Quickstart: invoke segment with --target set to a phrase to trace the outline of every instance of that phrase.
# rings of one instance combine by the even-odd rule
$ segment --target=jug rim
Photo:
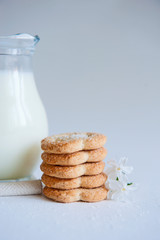
[[[18,33],[16,34],[4,36],[0,36],[0,55],[8,54],[9,55],[28,55],[34,53],[35,47],[35,46],[40,40],[39,36],[37,35],[34,36],[30,34],[24,33]]]

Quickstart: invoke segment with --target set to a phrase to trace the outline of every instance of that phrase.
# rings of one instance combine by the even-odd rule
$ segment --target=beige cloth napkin
[[[13,196],[26,195],[41,194],[42,192],[42,185],[41,180],[23,180],[19,179],[21,180],[14,180],[0,181],[0,196]]]

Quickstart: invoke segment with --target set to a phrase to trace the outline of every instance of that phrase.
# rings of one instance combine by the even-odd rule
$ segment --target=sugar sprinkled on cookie
[[[46,138],[42,140],[41,145],[42,150],[46,151],[45,152],[61,154],[68,153],[72,153],[78,151],[85,150],[89,150],[96,149],[101,147],[105,144],[106,140],[106,138],[103,134],[87,132],[82,133],[74,132],[75,133],[70,133],[55,135]]]
[[[92,134],[87,133],[89,134],[85,133],[72,133],[70,134],[66,133],[68,134],[56,135],[50,137],[50,141],[62,142],[63,141],[70,141],[78,139],[88,139],[86,138],[90,139],[95,135],[91,133]]]

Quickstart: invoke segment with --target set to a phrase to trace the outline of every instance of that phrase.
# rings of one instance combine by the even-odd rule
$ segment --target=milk
[[[11,71],[0,70],[0,75],[0,179],[11,179],[23,177],[30,175],[33,168],[38,160],[40,161],[40,142],[43,138],[47,136],[48,132],[48,128],[46,114],[43,106],[38,94],[34,79],[32,72],[19,71],[15,69]]]

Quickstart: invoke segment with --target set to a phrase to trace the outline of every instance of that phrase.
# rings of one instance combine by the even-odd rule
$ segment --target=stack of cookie
[[[42,177],[42,181],[45,185],[43,192],[45,196],[55,201],[68,203],[67,202],[83,201],[92,202],[100,201],[106,199],[107,195],[107,190],[104,185],[108,177],[103,173],[103,171],[105,164],[102,160],[104,159],[107,153],[106,149],[102,146],[106,143],[106,138],[104,135],[95,133],[70,133],[66,134],[62,134],[56,135],[43,139],[41,143],[41,147],[44,152],[42,154],[42,159],[43,161],[40,167],[43,173]]]

